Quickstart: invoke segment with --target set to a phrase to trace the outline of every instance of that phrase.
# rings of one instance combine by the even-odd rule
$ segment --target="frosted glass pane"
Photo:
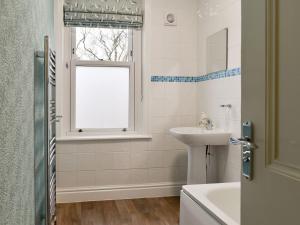
[[[128,128],[129,124],[129,68],[125,67],[94,67],[76,66],[76,128],[91,128],[95,129],[110,128]]]

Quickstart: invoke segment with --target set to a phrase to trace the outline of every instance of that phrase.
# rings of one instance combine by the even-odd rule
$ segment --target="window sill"
[[[152,139],[152,137],[151,135],[143,134],[122,134],[116,135],[118,134],[115,134],[111,135],[75,135],[65,136],[57,138],[57,142],[79,141],[87,141],[106,140],[138,140],[142,139],[147,140]]]

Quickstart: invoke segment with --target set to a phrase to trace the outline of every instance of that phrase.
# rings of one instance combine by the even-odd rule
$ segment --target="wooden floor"
[[[58,204],[57,209],[57,225],[179,225],[179,197],[171,197],[169,198],[157,198],[145,199],[123,200],[115,201],[93,202],[66,204]]]

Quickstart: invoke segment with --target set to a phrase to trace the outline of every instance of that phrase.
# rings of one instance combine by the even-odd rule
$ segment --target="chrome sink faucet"
[[[230,104],[224,104],[219,106],[222,108],[226,108],[231,109],[232,107],[232,105]]]

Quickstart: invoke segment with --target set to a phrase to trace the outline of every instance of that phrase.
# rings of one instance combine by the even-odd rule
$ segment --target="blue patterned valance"
[[[65,0],[64,5],[64,20],[65,26],[86,27],[102,27],[125,28],[141,28],[143,25],[143,0]]]

